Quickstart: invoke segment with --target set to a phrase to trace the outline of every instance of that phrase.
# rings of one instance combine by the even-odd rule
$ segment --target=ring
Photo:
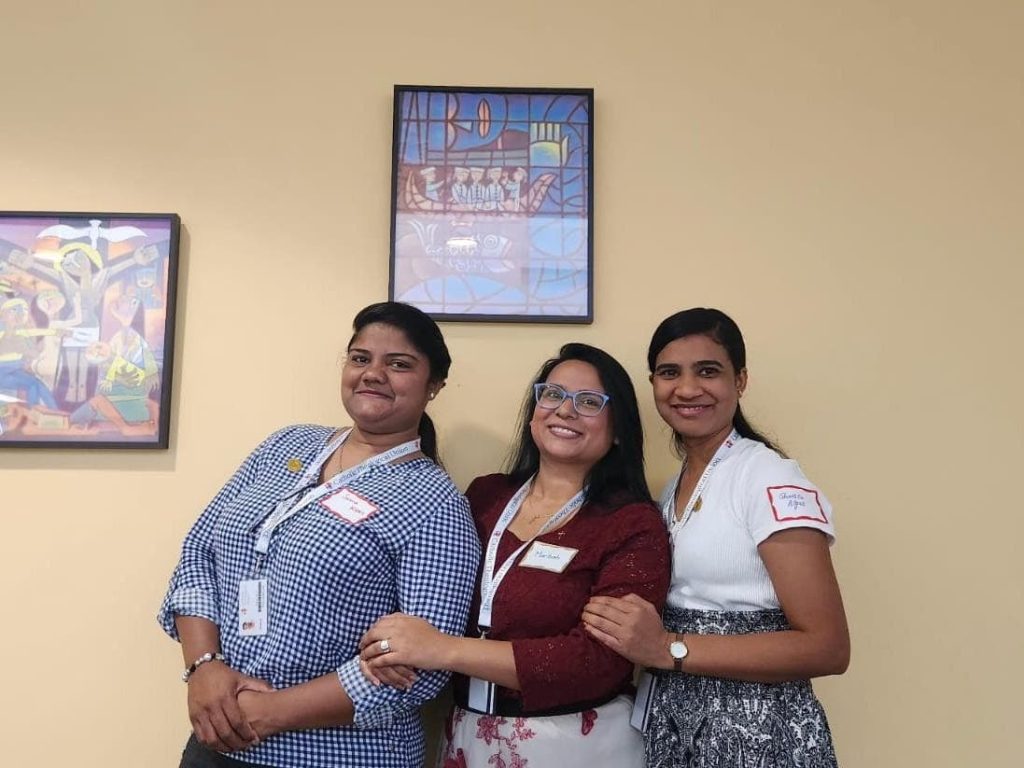
[[[379,648],[382,653],[389,653],[391,650],[389,639],[386,638],[379,641]]]

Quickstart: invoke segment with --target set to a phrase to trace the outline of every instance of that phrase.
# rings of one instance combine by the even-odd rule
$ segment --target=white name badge
[[[333,514],[351,524],[357,524],[361,523],[378,511],[380,507],[357,493],[347,488],[343,488],[335,493],[321,499],[321,503],[330,510]]]
[[[496,685],[492,682],[476,678],[470,678],[469,685],[468,700],[467,702],[470,709],[482,714],[495,714],[496,690]]]
[[[520,566],[540,569],[558,573],[562,573],[577,554],[577,549],[544,543],[539,541],[535,541],[520,562]]]
[[[641,732],[645,732],[647,728],[654,698],[657,680],[647,671],[641,673],[637,685],[636,697],[630,719],[630,726]]]
[[[242,580],[239,587],[239,633],[243,636],[260,636],[267,634],[268,624],[268,583],[267,579]]]
[[[780,522],[800,520],[812,520],[827,524],[828,522],[817,491],[793,485],[773,486],[766,489],[775,519]]]

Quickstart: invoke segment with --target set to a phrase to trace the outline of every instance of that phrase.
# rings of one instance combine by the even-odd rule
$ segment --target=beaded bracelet
[[[224,655],[219,652],[207,652],[194,661],[182,674],[181,678],[183,682],[187,683],[192,675],[199,667],[208,662],[217,661],[226,663],[226,659]]]

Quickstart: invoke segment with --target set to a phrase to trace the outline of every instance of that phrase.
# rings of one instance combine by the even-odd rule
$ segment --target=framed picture
[[[391,299],[411,303],[439,320],[587,323],[593,320],[593,90],[448,87],[397,85],[394,94],[391,247],[389,294]]]
[[[0,447],[167,448],[168,439],[180,218],[174,214],[0,212]]]

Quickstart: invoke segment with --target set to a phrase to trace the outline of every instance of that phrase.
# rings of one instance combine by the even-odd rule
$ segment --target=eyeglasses
[[[574,392],[570,392],[558,385],[541,382],[534,385],[534,393],[537,406],[547,410],[556,410],[568,398],[572,403],[575,410],[579,415],[591,417],[600,414],[610,399],[609,395],[600,392],[584,390]]]

